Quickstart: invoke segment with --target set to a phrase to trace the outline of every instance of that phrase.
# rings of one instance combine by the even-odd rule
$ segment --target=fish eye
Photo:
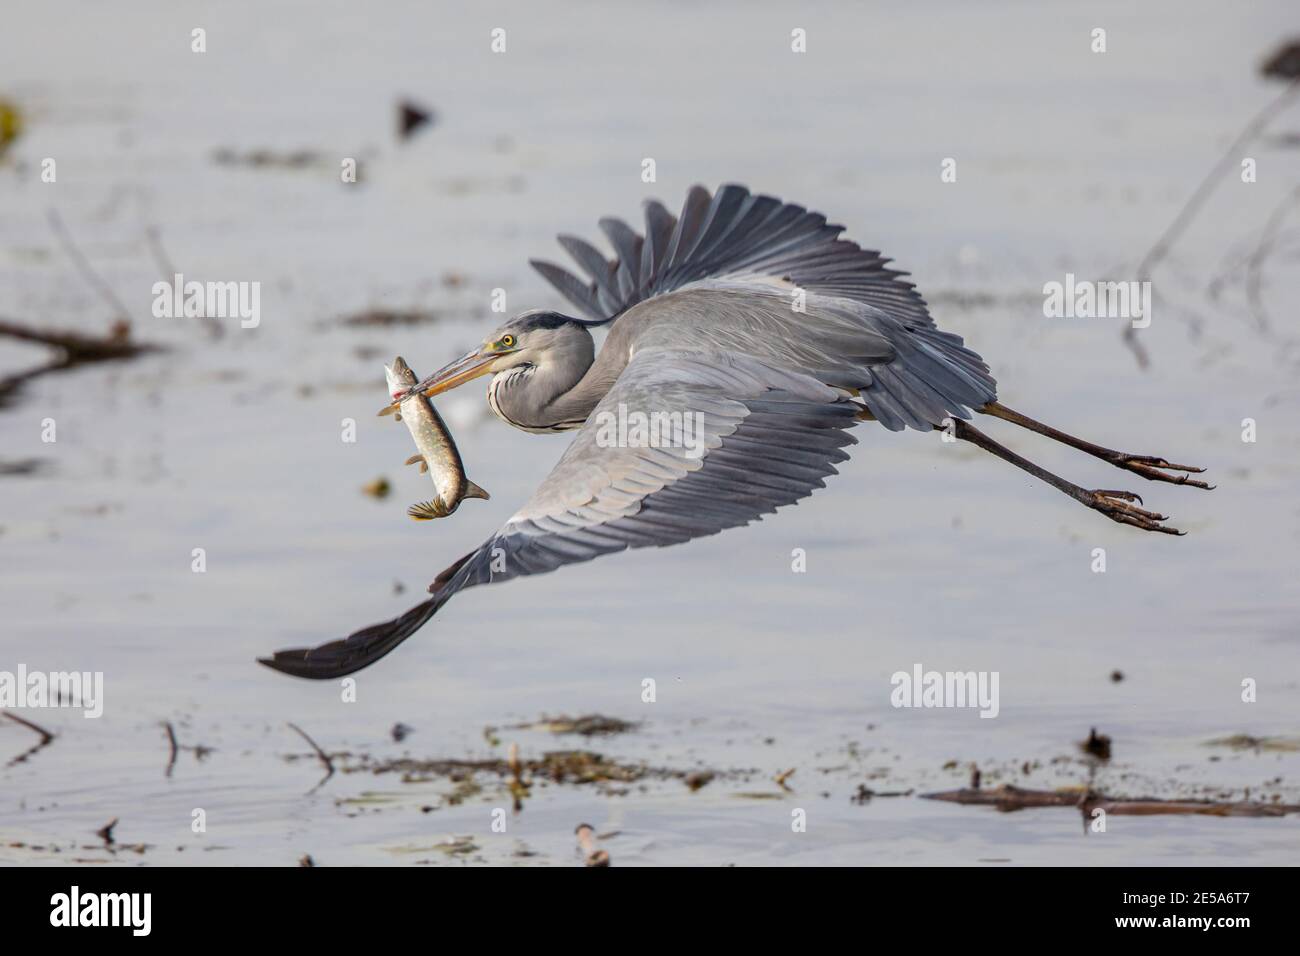
[[[498,343],[502,348],[512,348],[516,342],[515,337],[511,334],[507,334],[502,336]]]

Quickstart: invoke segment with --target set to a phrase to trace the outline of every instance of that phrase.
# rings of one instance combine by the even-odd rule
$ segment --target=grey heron
[[[958,335],[938,329],[919,293],[887,259],[848,240],[824,216],[732,184],[713,193],[692,187],[677,218],[658,202],[646,203],[643,234],[612,217],[598,222],[615,254],[611,260],[583,239],[561,235],[559,242],[590,277],[585,281],[551,263],[533,260],[532,265],[587,318],[546,311],[521,314],[493,332],[480,346],[413,387],[431,396],[489,374],[488,402],[502,421],[529,432],[577,431],[571,443],[531,498],[484,544],[447,567],[429,587],[430,597],[401,616],[320,646],[280,651],[261,662],[287,674],[318,679],[341,677],[374,663],[425,624],[453,595],[469,587],[537,574],[630,548],[671,545],[750,523],[821,488],[857,440],[847,431],[861,421],[875,421],[892,431],[942,428],[1026,471],[1108,518],[1141,530],[1179,535],[1132,492],[1082,488],[1022,458],[970,424],[972,411],[1008,421],[1151,480],[1210,488],[1189,476],[1204,469],[1115,451],[1074,437],[1001,405],[987,365]],[[601,440],[603,422],[628,411],[697,421],[701,433],[694,449],[682,441]],[[598,355],[590,329],[609,326]]]

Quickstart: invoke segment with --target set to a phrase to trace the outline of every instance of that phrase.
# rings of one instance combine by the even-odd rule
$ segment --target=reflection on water
[[[106,715],[34,714],[58,739],[30,760],[0,770],[1,860],[291,864],[308,852],[317,863],[579,862],[573,829],[589,821],[616,863],[1142,863],[1291,862],[1300,843],[1288,821],[1128,817],[1087,838],[1072,810],[998,813],[924,801],[917,793],[963,786],[976,763],[988,785],[1068,786],[1089,780],[1077,743],[1094,725],[1114,738],[1114,754],[1094,782],[1126,795],[1297,798],[1295,752],[1207,747],[1210,738],[1296,734],[1296,360],[1284,305],[1297,290],[1294,256],[1278,255],[1263,290],[1278,330],[1261,335],[1235,278],[1211,306],[1203,288],[1231,251],[1250,243],[1288,188],[1280,146],[1261,154],[1257,184],[1225,183],[1158,277],[1149,373],[1138,373],[1113,321],[1043,318],[1041,286],[1066,274],[1100,275],[1138,257],[1248,112],[1270,95],[1251,68],[1279,36],[1283,6],[1114,5],[1081,18],[1010,3],[1005,17],[951,4],[952,30],[935,31],[929,13],[801,10],[810,52],[788,54],[789,14],[781,4],[707,6],[639,5],[619,30],[585,33],[526,6],[502,12],[509,53],[489,54],[487,21],[462,10],[309,4],[277,26],[239,2],[205,13],[209,52],[189,53],[190,16],[159,3],[123,12],[79,7],[75,34],[57,3],[26,9],[0,40],[0,59],[32,118],[1,169],[0,316],[97,334],[111,311],[80,279],[47,224],[51,205],[132,314],[132,334],[167,351],[30,380],[0,418],[3,462],[34,462],[0,476],[0,667],[104,671]],[[1215,493],[1123,480],[1101,463],[1002,426],[989,431],[1085,487],[1131,487],[1190,534],[1181,540],[1129,532],[970,447],[870,429],[828,490],[760,525],[669,550],[636,552],[462,596],[396,654],[358,676],[354,703],[338,687],[289,680],[252,664],[272,648],[316,643],[410,606],[440,569],[477,544],[518,506],[558,457],[566,439],[517,434],[454,396],[444,403],[468,467],[494,496],[431,526],[402,515],[428,480],[403,467],[410,436],[382,418],[382,361],[400,353],[424,370],[463,352],[491,327],[490,290],[505,288],[510,311],[561,304],[525,266],[528,256],[558,257],[554,232],[593,234],[599,215],[633,216],[646,195],[676,203],[692,181],[738,180],[823,210],[912,271],[941,320],[991,360],[1007,404],[1114,447],[1210,465]],[[528,760],[575,748],[674,773],[617,784],[536,785],[504,835],[491,830],[493,808],[511,806],[503,781],[374,774],[366,765],[400,757],[503,761],[512,742]],[[150,317],[151,287],[163,272],[150,227],[174,268],[200,280],[260,281],[262,318],[256,330]],[[914,667],[1000,672],[1000,714],[891,708],[889,675]],[[501,728],[546,714],[593,712],[642,722],[635,732],[591,739]],[[392,104],[404,92],[434,105],[438,123],[398,146]],[[311,150],[329,163],[255,167],[214,156]],[[48,359],[38,347],[0,340],[0,366],[9,373]],[[1088,28],[1109,13],[1121,38],[1101,60],[1086,51]],[[339,758],[342,770],[316,790],[321,766],[290,721]],[[30,730],[0,721],[0,759],[34,744]],[[109,855],[93,833],[115,816],[117,844],[148,848]],[[360,183],[339,184],[334,157],[359,159]],[[379,501],[359,489],[381,475],[395,491]],[[58,184],[39,183],[44,156],[58,158]],[[943,157],[958,158],[958,182],[938,182]],[[387,313],[420,320],[346,322],[350,315]],[[711,769],[718,775],[693,791],[682,775]],[[659,182],[640,182],[644,157],[656,158]],[[181,748],[169,778],[168,720]],[[1241,442],[1242,419],[1257,420],[1258,442]],[[1241,703],[1242,680],[1257,681],[1258,702]],[[913,795],[852,800],[861,788]],[[57,421],[57,443],[40,441],[44,419]],[[807,811],[807,832],[791,832],[792,810]],[[807,573],[791,573],[794,548],[806,552]]]

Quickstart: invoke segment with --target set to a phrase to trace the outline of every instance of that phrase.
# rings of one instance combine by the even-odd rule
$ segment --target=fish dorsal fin
[[[465,498],[478,498],[486,500],[490,498],[490,494],[468,478],[466,480],[466,490],[463,496]]]

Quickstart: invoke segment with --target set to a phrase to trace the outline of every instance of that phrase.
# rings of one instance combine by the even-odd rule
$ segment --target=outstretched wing
[[[350,674],[378,660],[426,623],[451,596],[464,588],[552,570],[629,548],[670,545],[749,523],[820,488],[855,440],[848,432],[860,409],[841,392],[810,376],[721,351],[644,348],[637,353],[530,500],[487,542],[445,570],[430,587],[431,598],[401,616],[316,648],[281,651],[261,662],[281,672],[323,680]]]
[[[755,342],[761,347],[785,346],[792,363],[837,385],[857,389],[870,411],[886,428],[929,430],[948,416],[969,417],[969,409],[996,400],[996,384],[983,360],[954,334],[937,329],[920,294],[880,253],[839,237],[844,227],[828,224],[825,216],[769,196],[755,195],[740,185],[725,185],[712,195],[700,186],[691,188],[679,217],[674,217],[656,200],[646,203],[644,236],[616,218],[599,221],[616,255],[609,261],[592,245],[573,236],[560,236],[560,243],[590,278],[585,281],[551,263],[533,259],[532,265],[585,314],[597,320],[628,319],[656,306],[654,300],[680,299],[687,293],[699,300],[692,310],[702,325],[715,324],[717,315],[744,307],[749,318],[765,312],[780,328]],[[758,356],[783,364],[784,356],[761,351]],[[678,300],[672,308],[676,322],[685,314]]]

